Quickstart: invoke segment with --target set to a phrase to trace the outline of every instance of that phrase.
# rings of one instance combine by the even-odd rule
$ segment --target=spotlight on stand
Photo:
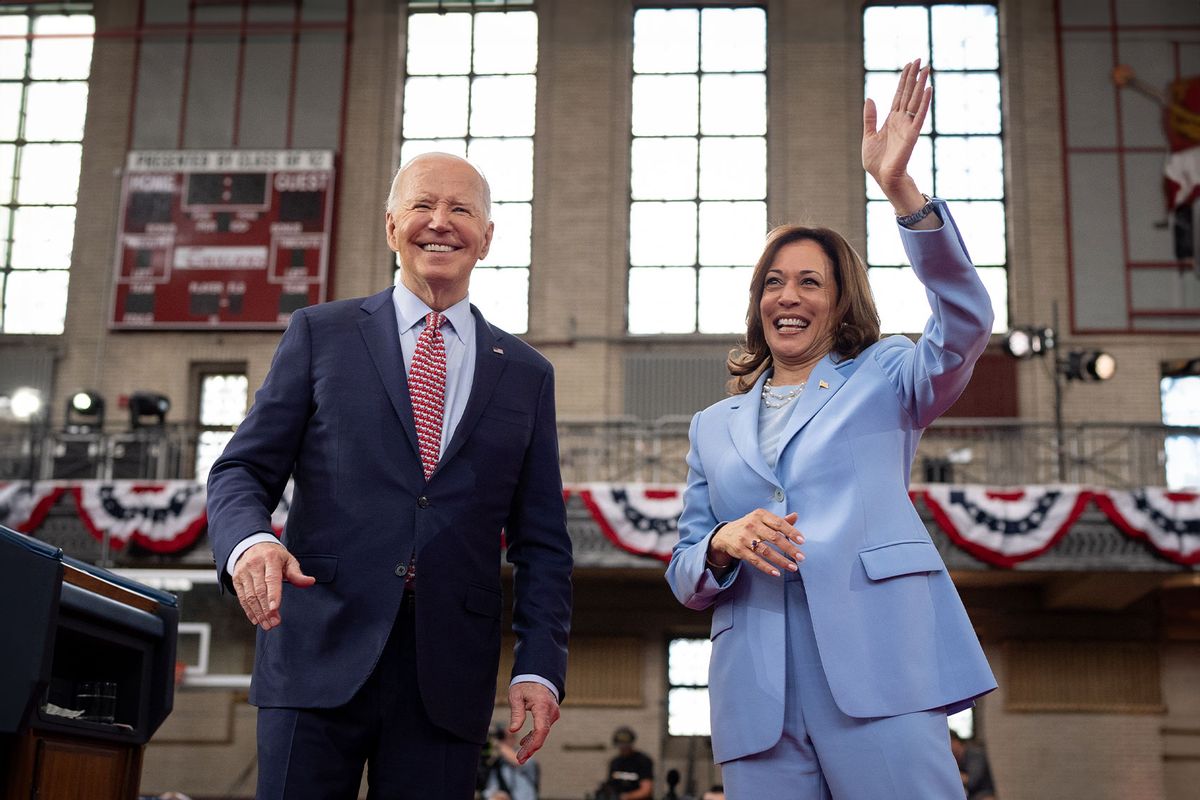
[[[1096,350],[1087,351],[1070,351],[1062,366],[1063,372],[1067,380],[1094,381],[1103,381],[1112,378],[1116,371],[1116,359],[1107,352]]]
[[[165,417],[171,406],[169,398],[162,394],[146,391],[137,391],[129,396],[128,405],[130,416],[131,428],[135,430],[145,428],[153,427],[162,428],[165,423]]]
[[[64,424],[64,431],[71,434],[97,432],[103,428],[105,413],[105,402],[102,396],[92,390],[81,390],[72,395],[67,402]]]
[[[1006,353],[1014,358],[1025,359],[1035,356],[1042,356],[1055,348],[1055,332],[1052,328],[1025,326],[1011,329],[1006,335],[1003,346]]]

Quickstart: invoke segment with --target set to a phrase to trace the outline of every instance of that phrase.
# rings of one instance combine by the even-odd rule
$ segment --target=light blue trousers
[[[784,725],[781,740],[767,751],[721,764],[726,796],[732,800],[961,800],[966,796],[950,747],[945,712],[926,711],[890,717],[862,719],[847,716],[836,707],[820,660],[802,581],[789,573],[786,586],[787,674]]]

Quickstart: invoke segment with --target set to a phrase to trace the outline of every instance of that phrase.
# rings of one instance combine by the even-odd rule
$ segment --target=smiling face
[[[465,160],[446,154],[427,154],[411,160],[397,176],[386,216],[387,241],[399,256],[402,284],[436,310],[443,310],[466,296],[471,272],[476,262],[488,254],[494,226],[489,217],[487,187],[480,173]]]
[[[833,314],[838,298],[833,266],[822,247],[813,240],[803,239],[781,246],[764,275],[759,311],[765,339],[775,365],[775,383],[781,385],[805,379],[812,366],[829,352],[832,346]]]

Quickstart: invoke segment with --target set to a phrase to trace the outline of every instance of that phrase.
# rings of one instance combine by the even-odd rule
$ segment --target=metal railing
[[[946,482],[1003,485],[1073,483],[1122,488],[1166,484],[1166,442],[1169,437],[1188,437],[1200,443],[1200,427],[1131,423],[1065,423],[1060,434],[1050,422],[947,419],[936,422],[923,436],[912,473],[913,482]],[[125,432],[67,433],[9,424],[0,427],[0,481],[59,479],[169,479],[193,477],[199,428],[180,424]],[[602,481],[669,483],[685,481],[689,417],[666,417],[650,422],[627,418],[596,420],[559,420],[559,445],[563,479],[567,483]]]

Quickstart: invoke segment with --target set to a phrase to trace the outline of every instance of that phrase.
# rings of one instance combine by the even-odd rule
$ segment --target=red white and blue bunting
[[[1054,546],[1078,520],[1093,493],[1079,486],[1064,485],[1019,487],[1000,490],[977,486],[931,484],[912,492],[924,500],[936,522],[955,544],[986,563],[1007,568],[1037,556]]]
[[[1120,531],[1145,542],[1164,557],[1184,565],[1200,565],[1200,494],[1149,487],[1122,490],[1066,485],[1047,485],[1001,488],[977,486],[932,484],[912,487],[913,502],[924,502],[936,523],[957,546],[984,562],[1004,569],[1034,558],[1054,547],[1069,531],[1090,503],[1094,503]],[[118,549],[130,543],[158,553],[177,552],[193,545],[206,528],[205,486],[189,481],[0,482],[0,524],[32,534],[65,493],[73,498],[82,523],[98,539],[108,538],[111,546]],[[634,554],[666,561],[678,537],[678,519],[683,507],[683,484],[590,483],[567,487],[563,495],[578,494],[603,534],[618,548]],[[272,527],[282,532],[291,504],[291,483],[272,517]]]

